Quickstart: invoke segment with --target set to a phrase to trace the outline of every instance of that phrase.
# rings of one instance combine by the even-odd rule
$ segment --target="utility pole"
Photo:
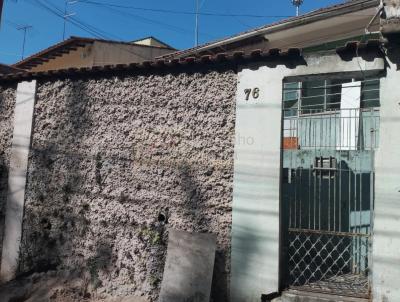
[[[296,16],[299,16],[300,10],[300,6],[303,4],[304,0],[292,0],[292,3],[295,7],[296,5]]]
[[[30,25],[25,25],[18,27],[17,30],[22,31],[23,31],[23,37],[22,52],[21,57],[23,61],[24,58],[25,48],[26,38],[27,30],[32,28],[32,26]]]
[[[66,32],[66,26],[67,18],[68,18],[75,15],[75,13],[69,13],[68,15],[68,5],[70,4],[74,4],[78,2],[79,1],[71,1],[65,0],[65,5],[64,14],[63,19],[64,17],[63,32],[63,41],[65,40]]]
[[[195,0],[196,4],[195,3],[196,7],[195,22],[195,46],[197,47],[199,43],[199,0]]]

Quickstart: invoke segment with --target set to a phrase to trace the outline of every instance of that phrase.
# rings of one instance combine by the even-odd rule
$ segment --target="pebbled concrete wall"
[[[98,293],[111,293],[115,295],[142,295],[154,301],[158,298],[166,251],[166,226],[182,230],[200,232],[212,232],[217,234],[217,248],[212,297],[214,301],[226,301],[228,296],[233,164],[236,75],[233,70],[199,73],[168,75],[148,75],[102,79],[61,80],[39,83],[35,108],[33,134],[27,183],[21,262],[21,272],[42,271],[53,268],[70,270],[84,268],[90,281],[89,287],[96,288]]]
[[[16,85],[14,86],[6,86],[0,87],[0,252],[1,254],[3,241],[4,227],[5,211],[7,199],[8,175],[10,159],[10,155],[12,140],[14,111],[16,96]]]

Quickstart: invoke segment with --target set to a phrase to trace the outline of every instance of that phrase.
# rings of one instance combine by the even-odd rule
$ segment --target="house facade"
[[[79,37],[72,37],[64,41],[37,53],[13,65],[16,68],[22,69],[33,72],[55,70],[73,68],[79,68],[110,65],[136,63],[146,61],[152,61],[157,57],[175,51],[175,49],[153,37],[146,38],[131,42],[125,42]]]
[[[133,294],[157,302],[162,279],[169,228],[198,232],[210,232],[218,235],[211,301],[251,302],[278,299],[282,301],[354,301],[395,302],[400,299],[399,277],[400,221],[400,162],[398,158],[400,109],[396,87],[400,77],[398,45],[394,36],[376,33],[359,40],[350,38],[302,48],[257,50],[125,65],[6,75],[0,79],[3,126],[1,131],[2,167],[0,198],[4,218],[0,278],[5,282],[27,272],[55,270],[88,270],[94,291],[122,296]]]

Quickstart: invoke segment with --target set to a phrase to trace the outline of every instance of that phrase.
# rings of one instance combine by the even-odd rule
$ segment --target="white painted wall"
[[[347,62],[341,60],[338,55],[321,56],[310,56],[306,58],[307,65],[302,65],[295,68],[288,68],[283,65],[268,67],[261,63],[257,66],[244,66],[238,75],[238,86],[237,91],[235,159],[234,164],[233,214],[232,233],[232,247],[231,262],[232,266],[231,283],[231,296],[232,302],[259,302],[262,294],[269,294],[279,291],[279,213],[280,183],[282,82],[285,77],[340,72],[359,72],[361,67],[365,70],[384,70],[384,61],[379,59],[369,62],[357,58]],[[254,99],[250,96],[249,101],[245,100],[244,89],[254,89],[257,86],[260,90],[260,98]]]
[[[376,153],[375,208],[374,230],[373,245],[373,261],[372,265],[373,281],[373,302],[396,302],[400,301],[400,136],[399,132],[400,126],[400,96],[398,88],[400,81],[400,72],[395,64],[391,64],[387,70],[387,77],[381,80],[381,101],[380,146]]]
[[[279,244],[279,190],[280,154],[281,102],[282,83],[281,77],[267,68],[263,68],[256,70],[245,69],[239,74],[238,83],[236,118],[236,130],[233,205],[232,256],[232,263],[231,294],[233,302],[260,301],[261,294],[267,291],[274,292],[278,287],[278,268],[277,264]],[[244,89],[260,88],[260,96],[256,99],[245,100]]]
[[[17,273],[18,267],[19,254],[22,231],[22,224],[24,209],[24,203],[28,158],[31,142],[32,124],[36,90],[36,81],[24,82],[18,84],[14,117],[14,127],[10,163],[8,181],[8,191],[6,208],[5,227],[1,264],[0,277],[0,282],[6,282],[15,278]]]

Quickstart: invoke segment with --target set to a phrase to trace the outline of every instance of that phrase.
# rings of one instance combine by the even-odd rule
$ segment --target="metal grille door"
[[[369,297],[369,271],[374,201],[374,151],[377,146],[379,131],[379,110],[375,108],[346,108],[342,105],[338,108],[327,108],[319,109],[307,108],[285,109],[283,113],[283,157],[282,202],[281,206],[282,214],[285,282],[288,287],[304,290],[358,297]]]

